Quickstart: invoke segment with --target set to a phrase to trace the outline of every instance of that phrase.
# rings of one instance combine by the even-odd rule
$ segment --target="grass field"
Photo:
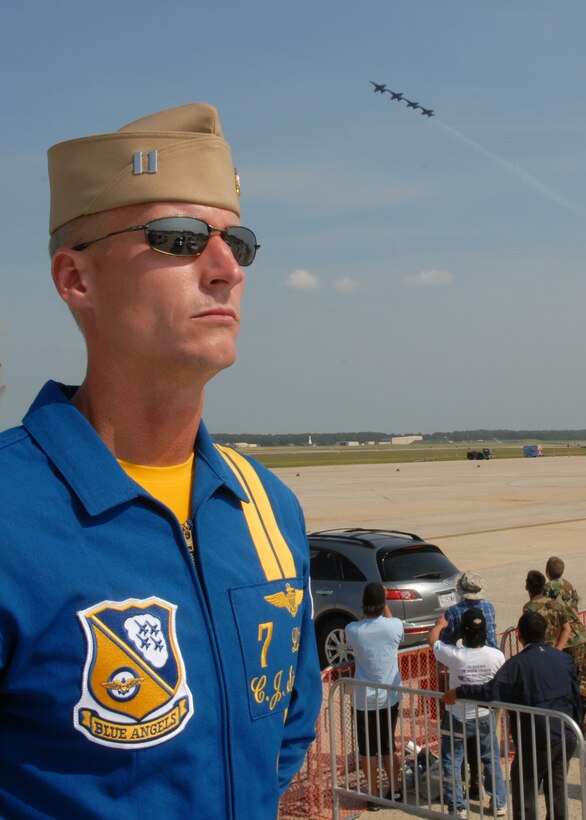
[[[524,441],[499,444],[488,442],[472,442],[464,444],[448,444],[378,445],[322,447],[316,446],[274,448],[274,447],[243,449],[242,452],[249,454],[266,466],[271,468],[282,467],[331,466],[341,465],[466,460],[468,449],[479,450],[486,446],[494,448],[494,458],[523,458],[523,445],[531,442]],[[543,444],[543,457],[560,456],[579,456],[586,455],[586,442],[553,442]]]

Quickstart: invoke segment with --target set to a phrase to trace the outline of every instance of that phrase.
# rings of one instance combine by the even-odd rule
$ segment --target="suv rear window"
[[[440,580],[457,574],[458,570],[441,551],[438,547],[430,545],[424,545],[417,547],[411,547],[390,552],[381,551],[377,557],[382,580],[395,582],[410,581]]]

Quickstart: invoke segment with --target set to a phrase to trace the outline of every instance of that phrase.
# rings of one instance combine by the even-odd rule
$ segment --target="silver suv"
[[[403,620],[405,635],[403,646],[410,647],[421,643],[441,612],[458,601],[455,582],[460,573],[439,547],[425,542],[415,534],[393,531],[355,528],[313,532],[308,535],[311,560],[311,588],[314,605],[314,619],[321,667],[349,662],[352,658],[346,645],[344,628],[347,624],[362,617],[361,601],[365,582],[380,581],[387,588],[387,598],[392,614]]]

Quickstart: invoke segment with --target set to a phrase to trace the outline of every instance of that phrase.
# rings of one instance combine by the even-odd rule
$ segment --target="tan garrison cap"
[[[74,218],[123,206],[154,201],[182,201],[224,208],[239,214],[239,187],[232,162],[230,147],[223,136],[217,111],[213,106],[201,103],[191,103],[159,112],[130,123],[114,133],[92,136],[59,143],[49,148],[48,155],[51,195],[50,233]]]

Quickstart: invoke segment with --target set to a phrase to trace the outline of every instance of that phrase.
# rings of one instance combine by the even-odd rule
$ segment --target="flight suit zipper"
[[[192,525],[189,520],[184,522],[182,526],[183,535],[187,546],[194,564],[197,568],[196,560],[195,541],[194,541]]]

